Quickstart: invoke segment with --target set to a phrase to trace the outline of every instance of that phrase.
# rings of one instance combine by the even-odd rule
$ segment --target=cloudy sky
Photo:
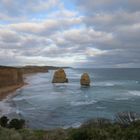
[[[124,67],[140,67],[140,0],[0,0],[0,65],[49,65],[62,66],[85,67],[113,67],[117,68]]]

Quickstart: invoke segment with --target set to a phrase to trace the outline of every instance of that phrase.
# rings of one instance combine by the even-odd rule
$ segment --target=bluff
[[[48,72],[48,67],[46,66],[24,66],[26,67],[22,67],[20,68],[23,74],[28,74],[42,72]]]
[[[18,68],[10,67],[0,66],[0,88],[7,87],[8,86],[17,85],[23,83],[22,71]]]
[[[11,67],[0,66],[0,99],[2,99],[10,92],[16,90],[16,89],[21,87],[24,83],[22,75],[22,73],[21,69],[17,68]]]

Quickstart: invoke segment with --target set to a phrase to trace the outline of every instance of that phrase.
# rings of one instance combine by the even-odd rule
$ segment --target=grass
[[[140,140],[140,122],[139,120],[132,122],[129,124],[124,124],[117,122],[110,122],[109,120],[103,119],[99,119],[97,120],[91,120],[82,125],[80,128],[70,128],[65,130],[63,129],[49,130],[51,131],[35,130],[27,129],[27,128],[16,130],[12,128],[12,129],[0,127],[0,140]]]

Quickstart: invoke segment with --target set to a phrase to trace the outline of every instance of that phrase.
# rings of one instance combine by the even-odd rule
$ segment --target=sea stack
[[[83,73],[83,75],[82,75],[80,80],[80,84],[84,86],[90,86],[90,78],[88,74],[87,73]]]
[[[64,70],[65,69],[60,68],[62,69],[57,69],[59,70],[55,71],[53,78],[52,83],[67,83],[68,81],[67,76],[66,78],[66,74]]]

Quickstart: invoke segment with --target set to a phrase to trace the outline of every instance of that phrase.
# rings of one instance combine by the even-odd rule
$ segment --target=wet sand
[[[11,86],[7,86],[7,87],[0,88],[0,101],[4,99],[9,95],[13,93],[11,92],[13,92],[25,85],[27,84],[25,83],[20,84]]]

